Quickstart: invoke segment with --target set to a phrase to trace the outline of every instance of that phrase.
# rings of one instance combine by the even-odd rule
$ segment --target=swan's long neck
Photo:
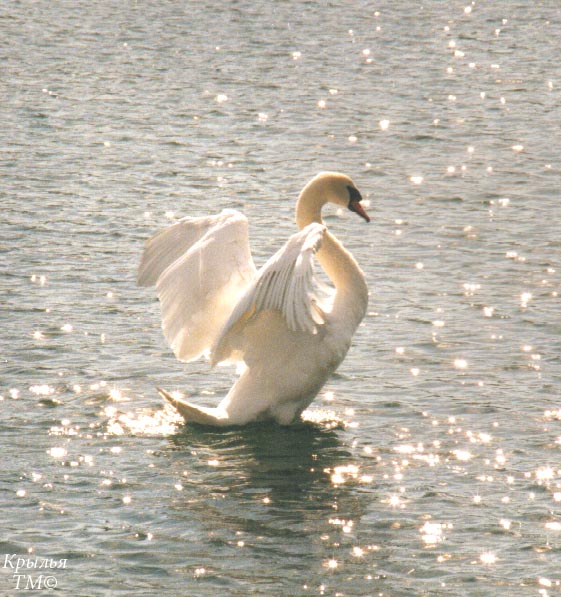
[[[363,273],[353,256],[347,251],[339,240],[327,230],[322,241],[321,246],[316,255],[319,262],[336,289],[336,295],[332,312],[333,316],[348,323],[353,332],[364,316],[366,311],[368,300],[368,291]],[[299,198],[296,208],[296,220],[299,230],[313,222],[323,223],[321,215],[321,209],[328,201],[326,194],[311,189],[305,188]]]

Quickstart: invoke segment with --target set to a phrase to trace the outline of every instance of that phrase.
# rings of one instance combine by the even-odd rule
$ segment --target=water
[[[561,31],[561,7],[550,2],[346,2],[342,3],[6,2],[1,7],[2,119],[1,311],[2,343],[0,394],[2,450],[0,564],[0,593],[14,596],[26,587],[48,594],[39,572],[49,572],[59,594],[76,596],[155,595],[556,595],[561,593],[561,373],[559,157],[561,153],[558,42]],[[287,429],[269,426],[215,432],[186,427],[160,402],[155,386],[184,391],[200,404],[216,404],[231,384],[231,371],[177,363],[161,336],[158,305],[152,294],[135,286],[135,272],[145,239],[178,216],[214,213],[227,206],[248,214],[255,258],[259,265],[292,233],[294,199],[309,177],[326,168],[349,173],[370,203],[371,225],[332,210],[326,221],[362,264],[372,292],[368,313],[347,359],[306,414],[307,421]],[[25,563],[16,578],[16,557]]]

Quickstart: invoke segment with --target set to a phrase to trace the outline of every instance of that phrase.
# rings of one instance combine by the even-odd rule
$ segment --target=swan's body
[[[247,219],[235,210],[225,210],[217,216],[183,219],[158,234],[147,243],[139,270],[138,283],[146,286],[155,285],[161,302],[164,334],[178,358],[187,362],[207,353],[213,365],[224,361],[245,363],[245,370],[216,408],[199,407],[159,390],[188,422],[219,426],[240,425],[259,420],[272,420],[288,425],[310,404],[330,375],[344,359],[355,331],[367,311],[368,292],[363,273],[352,256],[328,230],[321,219],[321,208],[328,202],[345,206],[369,220],[360,203],[361,197],[353,182],[345,174],[323,173],[313,179],[301,192],[296,208],[296,221],[300,230],[257,272],[249,248]],[[335,288],[335,292],[321,300],[317,297],[313,266],[314,253]]]

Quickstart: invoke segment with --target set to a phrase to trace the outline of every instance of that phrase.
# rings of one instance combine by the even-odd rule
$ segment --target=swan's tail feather
[[[180,415],[184,418],[187,423],[192,423],[211,426],[225,426],[230,424],[228,416],[226,412],[220,409],[203,407],[196,406],[182,399],[174,397],[169,393],[161,388],[157,388],[159,394],[177,410]]]

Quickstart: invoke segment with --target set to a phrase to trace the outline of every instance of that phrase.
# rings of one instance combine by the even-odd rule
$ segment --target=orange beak
[[[366,222],[370,222],[370,218],[366,211],[364,209],[359,200],[351,200],[348,207],[352,211],[356,213],[363,218]]]

